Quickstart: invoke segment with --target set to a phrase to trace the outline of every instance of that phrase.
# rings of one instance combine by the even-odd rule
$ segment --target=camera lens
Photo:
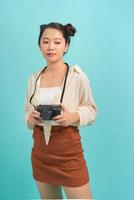
[[[42,112],[42,118],[45,120],[50,120],[52,118],[53,112],[50,110],[46,111],[46,110]]]

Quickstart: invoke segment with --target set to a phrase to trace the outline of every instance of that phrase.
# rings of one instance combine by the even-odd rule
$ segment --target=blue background
[[[24,121],[24,113],[23,108],[28,78],[30,74],[44,66],[44,60],[38,48],[37,42],[39,31],[39,25],[53,21],[56,21],[64,24],[71,23],[77,28],[77,33],[72,40],[70,47],[65,59],[70,65],[77,64],[86,72],[90,79],[94,98],[99,109],[99,111],[96,123],[91,126],[81,129],[81,133],[84,152],[90,176],[92,193],[95,199],[103,199],[107,200],[120,199],[134,199],[134,104],[134,40],[134,0],[84,0],[80,1],[74,0],[59,0],[55,1],[39,0],[0,0],[0,11],[1,15],[0,20],[0,85],[1,89],[0,106],[1,139],[0,142],[0,199],[29,199],[40,198],[34,181],[32,177],[31,158],[31,149],[33,144],[31,131],[26,128]]]

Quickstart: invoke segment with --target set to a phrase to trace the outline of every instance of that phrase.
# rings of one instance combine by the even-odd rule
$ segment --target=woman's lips
[[[47,55],[51,57],[57,54],[51,53],[47,53]]]

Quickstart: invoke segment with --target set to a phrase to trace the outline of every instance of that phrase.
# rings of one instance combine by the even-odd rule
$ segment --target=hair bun
[[[76,32],[76,30],[74,26],[71,26],[73,25],[69,23],[65,25],[64,26],[64,27],[67,32],[70,36],[74,36],[74,35]]]

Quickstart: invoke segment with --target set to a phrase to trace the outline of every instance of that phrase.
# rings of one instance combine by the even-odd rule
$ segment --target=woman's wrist
[[[72,113],[73,115],[72,119],[73,117],[73,123],[78,122],[80,121],[80,117],[78,113],[76,112]]]

